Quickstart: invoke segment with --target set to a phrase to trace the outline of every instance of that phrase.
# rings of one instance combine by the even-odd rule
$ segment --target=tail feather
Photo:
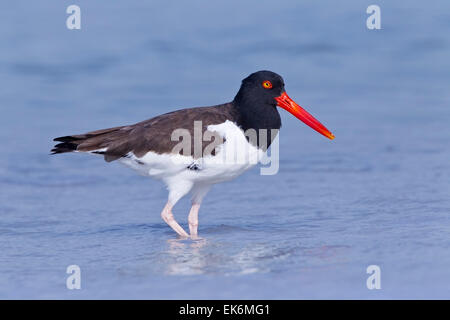
[[[79,137],[82,135],[76,135],[72,136],[67,136],[55,138],[54,137],[53,141],[68,142],[74,141],[76,140],[85,139],[85,137]]]
[[[105,153],[101,151],[96,151],[107,147],[112,142],[111,138],[117,135],[123,127],[115,127],[89,132],[84,134],[65,136],[54,138],[53,141],[60,142],[54,146],[51,150],[51,154],[56,154],[79,151],[84,152],[91,152],[101,154]]]
[[[64,142],[62,143],[56,144],[52,150],[51,149],[52,154],[54,154],[70,152],[76,151],[77,147],[77,144],[69,142]]]

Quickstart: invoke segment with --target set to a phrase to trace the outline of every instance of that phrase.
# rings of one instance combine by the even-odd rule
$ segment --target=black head
[[[287,95],[285,91],[283,78],[274,72],[268,71],[259,71],[250,75],[243,80],[239,91],[233,100],[233,104],[240,115],[239,123],[244,130],[248,128],[259,129],[279,129],[281,126],[281,120],[277,109],[277,105],[286,110],[312,128],[330,139],[334,139],[334,135],[317,120]]]
[[[284,90],[284,82],[282,76],[270,71],[259,71],[249,75],[248,77],[243,80],[239,91],[234,99],[247,104],[260,104],[276,106],[277,102],[275,98],[281,95]]]
[[[281,119],[276,107],[277,103],[275,98],[284,92],[284,82],[281,76],[271,71],[258,71],[253,73],[243,80],[240,88],[233,101],[233,103],[237,109],[240,115],[239,123],[244,130],[251,128],[256,130],[263,129],[279,129],[281,126]]]

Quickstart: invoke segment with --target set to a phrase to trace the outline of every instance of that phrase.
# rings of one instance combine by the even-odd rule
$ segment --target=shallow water
[[[0,159],[0,298],[8,298],[352,298],[449,298],[450,166],[449,136],[450,8],[448,1],[408,1],[408,9],[399,1],[378,1],[382,11],[382,30],[370,31],[365,28],[367,3],[322,1],[299,5],[296,1],[249,1],[239,4],[196,1],[174,4],[158,1],[151,4],[135,0],[107,2],[77,1],[82,10],[82,31],[69,31],[65,27],[67,0],[56,6],[52,1],[27,2],[16,1],[0,12],[0,94],[2,155]],[[259,69],[270,69],[284,76],[288,93],[330,128],[337,137],[332,143],[282,111],[283,127],[280,134],[280,172],[273,176],[261,176],[257,167],[235,180],[215,186],[205,200],[200,213],[200,240],[179,240],[158,216],[168,194],[159,182],[147,179],[116,163],[107,164],[99,158],[82,155],[48,156],[53,137],[135,122],[182,107],[217,104],[231,100],[238,89],[240,79]],[[72,264],[81,266],[82,290],[66,290],[66,267]],[[366,289],[366,267],[373,264],[381,266],[381,290]],[[186,198],[174,209],[177,218],[186,229],[189,204]]]

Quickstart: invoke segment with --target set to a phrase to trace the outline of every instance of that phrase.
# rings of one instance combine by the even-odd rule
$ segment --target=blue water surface
[[[373,1],[177,1],[76,1],[82,12],[82,30],[66,29],[66,9],[73,1],[19,1],[10,2],[0,10],[0,139],[0,298],[86,299],[97,298],[195,299],[402,298],[450,298],[450,88],[450,3],[446,1],[376,1],[381,8],[382,30],[366,29],[366,9]],[[200,212],[200,240],[179,240],[159,216],[168,194],[161,183],[138,175],[116,163],[106,163],[99,157],[78,154],[49,156],[53,137],[137,122],[179,108],[230,102],[245,75],[265,68],[283,75],[289,95],[317,117],[337,136],[330,142],[282,110],[283,126],[280,135],[280,169],[277,175],[261,176],[257,167],[233,181],[215,186],[206,198]],[[81,290],[66,289],[66,267],[74,264],[81,267]],[[381,290],[367,290],[367,266],[378,265],[381,270]],[[175,207],[175,216],[186,229],[189,200],[185,199]]]

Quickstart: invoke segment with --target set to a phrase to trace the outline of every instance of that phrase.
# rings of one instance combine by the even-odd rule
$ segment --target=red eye
[[[272,83],[269,81],[264,81],[262,84],[262,86],[266,89],[271,89],[272,87]]]

